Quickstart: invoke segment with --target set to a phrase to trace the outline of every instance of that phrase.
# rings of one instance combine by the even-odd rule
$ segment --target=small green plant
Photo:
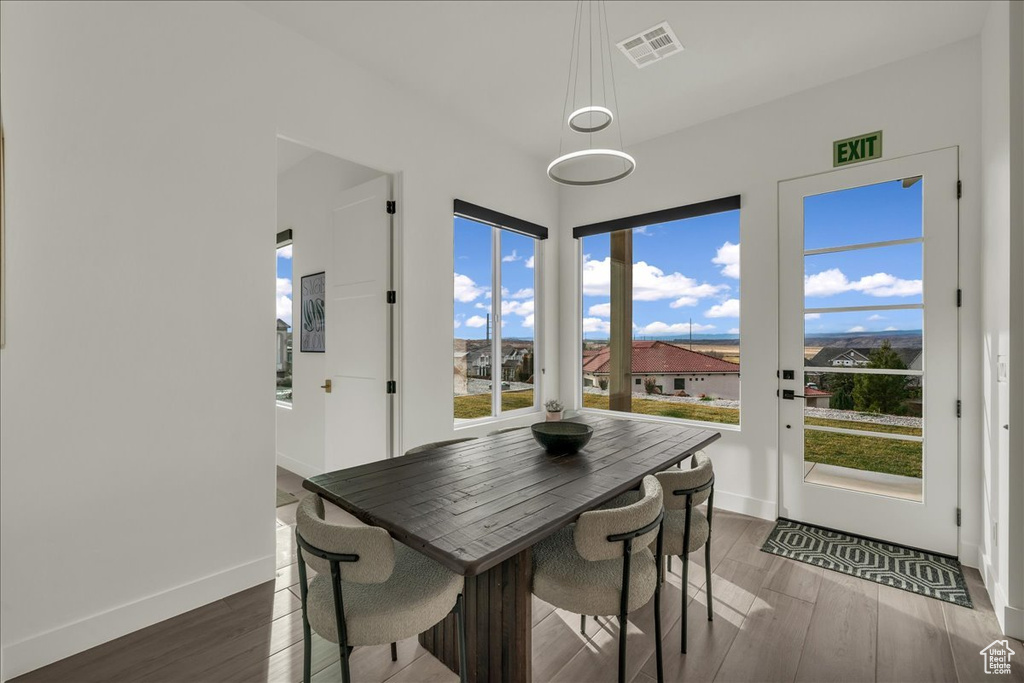
[[[644,377],[644,387],[647,394],[652,394],[656,393],[657,382],[655,377]]]
[[[607,390],[608,386],[608,379],[603,377],[598,379],[598,383],[601,390]]]
[[[714,400],[713,397],[711,397],[703,393],[701,393],[699,397],[699,400],[703,402],[710,402]]]

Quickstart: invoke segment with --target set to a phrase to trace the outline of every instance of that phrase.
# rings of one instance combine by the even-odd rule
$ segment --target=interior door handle
[[[808,398],[804,395],[797,395],[794,390],[784,389],[782,392],[782,398],[785,400],[793,400],[796,398],[801,398],[803,399]]]
[[[325,390],[325,393],[331,393],[332,389],[332,383],[331,379],[326,379],[325,384],[320,387],[321,388]]]

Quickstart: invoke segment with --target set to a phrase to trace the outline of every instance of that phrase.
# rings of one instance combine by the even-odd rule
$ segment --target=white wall
[[[743,364],[741,430],[723,429],[723,438],[713,446],[716,456],[716,504],[774,519],[778,497],[777,381],[778,353],[777,191],[778,181],[831,170],[833,140],[880,129],[885,133],[885,159],[960,145],[960,174],[966,189],[960,206],[962,235],[961,274],[964,290],[962,361],[962,503],[961,556],[967,565],[976,565],[980,540],[979,425],[980,358],[979,313],[981,300],[977,232],[981,183],[979,168],[979,100],[980,46],[975,38],[646,142],[629,150],[637,160],[637,170],[630,178],[608,187],[563,189],[561,208],[561,287],[563,299],[563,337],[578,338],[576,317],[568,309],[579,304],[575,245],[570,227],[736,194],[741,194],[742,290],[741,356]],[[576,346],[563,346],[562,386],[571,388],[577,380]]]
[[[5,677],[11,677],[268,579],[274,573],[274,476],[273,321],[276,139],[279,134],[319,150],[386,172],[401,172],[403,372],[399,389],[407,444],[451,435],[451,316],[452,286],[452,197],[458,197],[546,225],[557,220],[557,197],[539,161],[397,92],[393,87],[235,3],[2,3],[0,21],[0,76],[7,154],[7,346],[0,355],[0,623]],[[549,369],[557,371],[557,336],[548,326]],[[557,246],[550,244],[545,271],[550,278],[557,261]],[[557,297],[545,298],[545,314],[556,320]]]
[[[319,152],[278,174],[276,231],[293,229],[293,320],[298,322],[299,289],[302,276],[328,270],[331,250],[330,213],[339,192],[359,185],[380,175],[377,171]],[[276,409],[277,445],[277,464],[302,476],[311,476],[324,472],[324,391],[320,388],[326,378],[324,354],[300,352],[299,347],[299,331],[293,327],[293,402],[289,405],[278,403]]]
[[[1024,364],[1024,330],[1013,327],[1011,308],[1024,306],[1024,282],[1012,282],[1024,269],[1024,259],[1019,252],[1024,236],[1019,198],[1024,191],[1024,175],[1019,156],[1014,166],[1011,149],[1018,155],[1024,134],[1021,128],[1022,56],[1020,52],[1022,11],[1018,3],[1011,21],[1011,3],[998,0],[991,5],[982,33],[981,151],[983,186],[980,234],[983,264],[982,289],[982,463],[983,511],[981,541],[981,567],[1003,631],[1020,638],[1024,633],[1024,567],[1019,555],[1024,544],[1024,518],[1020,518],[1024,485],[1024,444],[1019,437],[1024,420],[1021,406],[1011,397],[1011,384],[1024,382],[1018,373]],[[1010,46],[1015,42],[1017,66],[1015,88]],[[998,365],[1002,360],[1010,370],[1001,380]],[[1013,106],[1017,107],[1016,130],[1011,120]]]

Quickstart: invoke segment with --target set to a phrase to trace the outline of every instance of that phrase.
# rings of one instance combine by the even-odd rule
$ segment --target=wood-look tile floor
[[[772,522],[716,510],[712,546],[714,622],[707,622],[702,552],[693,554],[688,584],[688,656],[679,655],[681,580],[677,558],[663,591],[664,663],[667,681],[981,681],[985,678],[980,650],[1000,636],[992,608],[976,570],[966,571],[976,609],[971,610],[759,552]],[[146,683],[300,681],[302,672],[302,634],[293,533],[296,503],[277,509],[278,568],[276,579],[14,679],[19,683],[129,681]],[[586,635],[579,634],[579,617],[534,599],[533,681],[599,682],[616,680],[618,629],[614,619],[588,619]],[[412,639],[398,643],[398,661],[392,663],[388,646],[355,648],[351,662],[354,681],[421,683],[459,680]],[[649,683],[656,678],[651,604],[630,616],[627,673],[633,683]],[[313,681],[341,681],[337,646],[313,636]],[[999,679],[1024,683],[1024,645],[1011,638],[1011,646],[1018,654],[1011,675]],[[302,496],[301,477],[279,469],[278,487]]]

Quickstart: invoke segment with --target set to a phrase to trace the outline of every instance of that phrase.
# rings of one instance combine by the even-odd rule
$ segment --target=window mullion
[[[502,368],[501,343],[501,229],[493,226],[492,249],[492,303],[491,372],[492,404],[492,413],[497,419],[501,413],[501,372]]]

